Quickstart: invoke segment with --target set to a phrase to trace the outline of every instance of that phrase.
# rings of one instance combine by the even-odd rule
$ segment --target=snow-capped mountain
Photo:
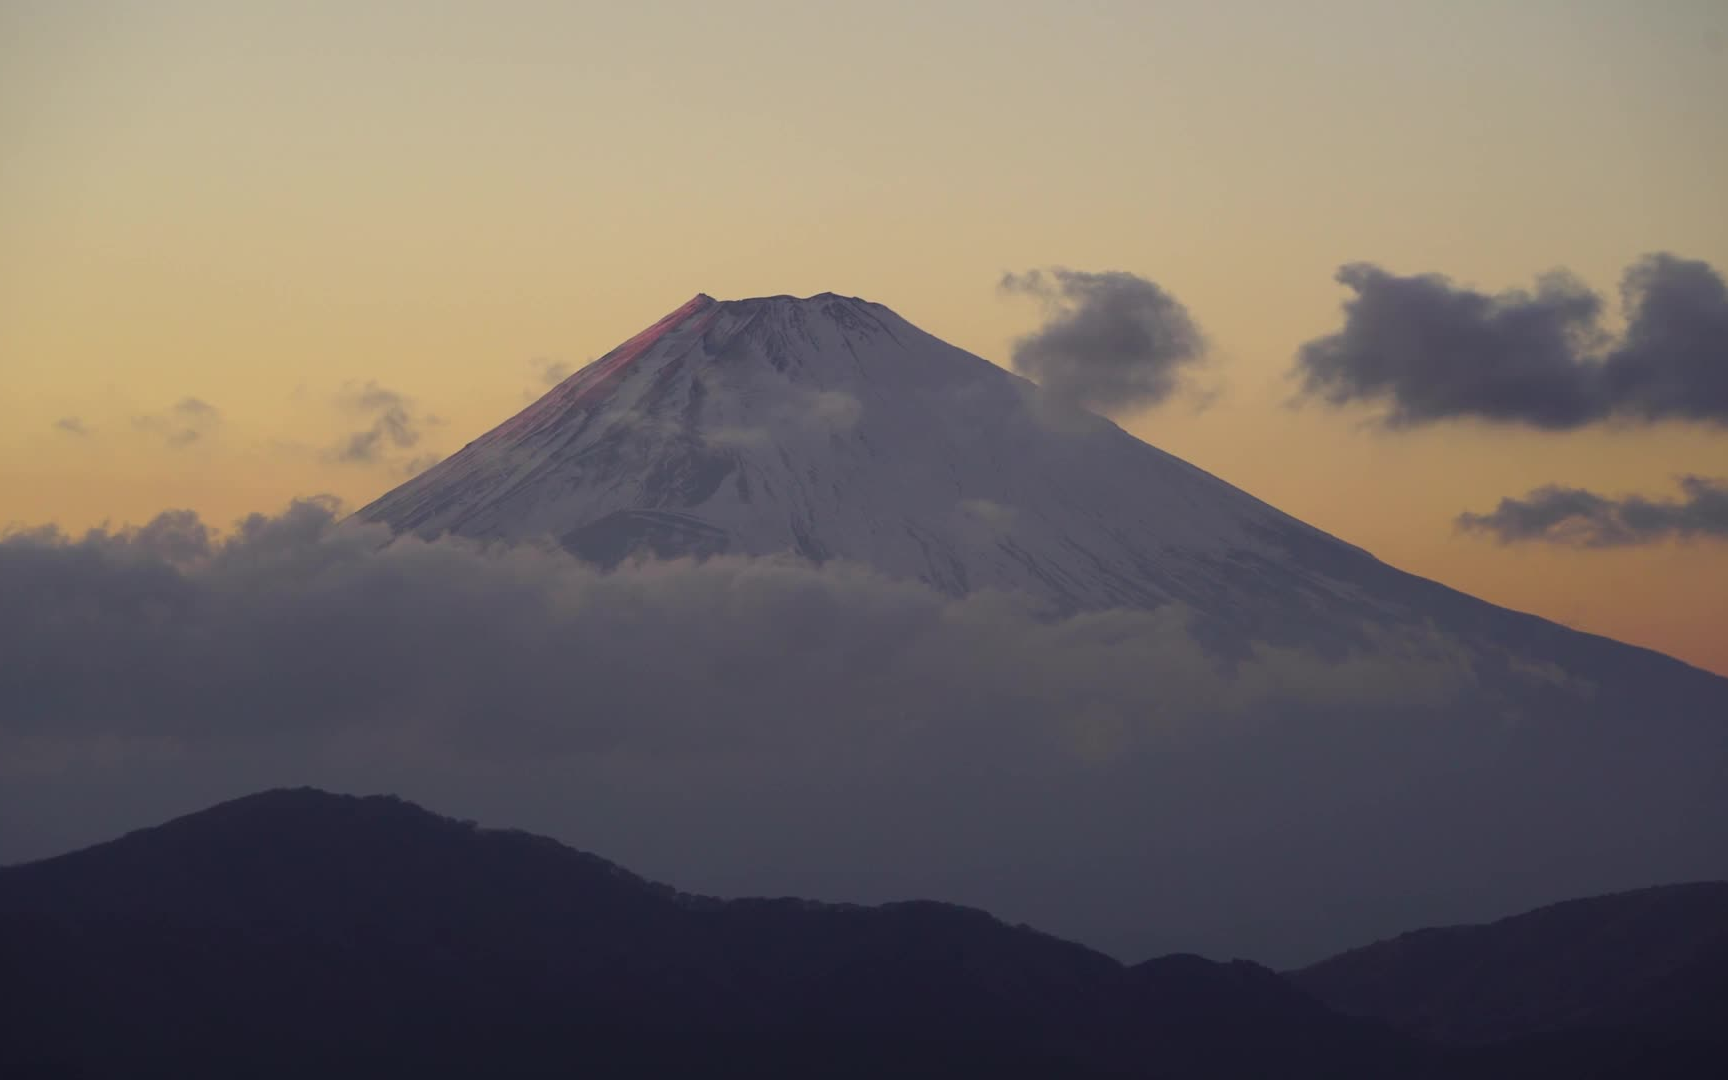
[[[1266,552],[1271,535],[1299,531],[1319,544],[1333,541],[1089,413],[1049,417],[1032,384],[919,330],[881,305],[824,294],[722,302],[700,295],[552,390],[525,411],[360,513],[398,530],[515,539],[549,534],[586,557],[611,564],[631,554],[794,553],[813,560],[848,559],[957,594],[989,586],[1022,590],[1059,609],[1140,606],[1176,599],[1204,602],[1217,582],[1220,552]]]
[[[722,301],[700,294],[442,462],[359,511],[357,517],[401,532],[507,540],[549,537],[604,566],[639,556],[789,553],[816,561],[847,559],[957,595],[989,587],[1021,592],[1052,613],[1181,602],[1222,638],[1326,645],[1357,643],[1367,628],[1420,623],[1465,632],[1492,665],[1508,645],[1516,662],[1576,662],[1576,650],[1604,642],[1478,602],[1397,570],[1084,411],[1059,409],[1027,381],[922,331],[880,304],[828,294]],[[1679,666],[1638,650],[1614,647],[1607,658]]]

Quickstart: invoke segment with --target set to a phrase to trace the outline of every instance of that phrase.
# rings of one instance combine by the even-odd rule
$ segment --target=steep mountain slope
[[[1479,1044],[1582,1028],[1699,1037],[1728,1036],[1728,881],[1670,886],[1565,902],[1487,924],[1422,930],[1347,952],[1292,974],[1294,982],[1344,1012],[1383,1019],[1412,1034],[1454,1043]]]
[[[1127,969],[1106,957],[969,909],[925,902],[859,908],[786,900],[721,901],[675,893],[599,859],[525,833],[482,831],[390,798],[357,799],[301,789],[255,795],[67,856],[0,870],[0,948],[10,1003],[0,1014],[0,1067],[9,1075],[473,1075],[475,1069],[511,1075],[921,1075],[1222,1077],[1411,1075],[1436,1061],[1432,1053],[1376,1024],[1336,1016],[1263,969],[1188,959],[1157,969]],[[1213,1035],[1244,1025],[1253,1035],[1219,1047]]]

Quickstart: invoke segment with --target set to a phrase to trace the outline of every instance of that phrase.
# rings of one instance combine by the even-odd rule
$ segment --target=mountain
[[[0,965],[6,972],[7,1006],[0,1010],[0,1072],[9,1077],[176,1075],[320,1076],[593,1075],[1223,1077],[1428,1075],[1434,1052],[1376,1023],[1337,1016],[1265,968],[1178,956],[1131,968],[1084,948],[953,905],[913,902],[867,907],[766,899],[725,901],[680,893],[539,836],[477,828],[387,797],[354,798],[301,789],[253,795],[69,855],[0,870]]]
[[[1031,384],[916,328],[881,305],[826,294],[723,302],[698,296],[556,387],[524,411],[358,513],[398,531],[515,540],[549,535],[586,557],[611,566],[632,555],[795,554],[814,561],[846,559],[957,594],[990,586],[1021,590],[1060,610],[1153,605],[1177,598],[1224,616],[1231,610],[1231,581],[1279,573],[1283,544],[1314,544],[1333,558],[1350,559],[1353,550],[1082,411],[1054,414]]]
[[[1684,887],[1563,904],[1488,927],[1421,931],[1401,941],[1460,941],[1452,963],[1435,961],[1436,949],[1381,943],[1285,977],[1255,963],[1173,955],[1131,965],[976,910],[926,901],[867,906],[784,899],[723,900],[680,892],[543,837],[441,817],[394,797],[351,797],[298,788],[251,795],[67,855],[0,869],[0,965],[8,994],[0,1015],[0,1075],[14,1077],[603,1075],[1142,1077],[1658,1078],[1719,1076],[1728,1048],[1721,1026],[1723,885]],[[1472,990],[1487,994],[1499,1028],[1473,1027]],[[1441,1013],[1460,1019],[1430,1040],[1386,1023],[1430,1028]],[[1308,989],[1377,1016],[1362,1018],[1336,1011]]]
[[[1659,656],[1495,607],[1394,569],[1083,410],[1062,407],[1025,380],[922,331],[880,304],[825,293],[720,302],[701,294],[565,380],[529,407],[354,515],[399,532],[516,541],[549,537],[602,566],[640,557],[791,554],[814,562],[848,560],[956,595],[994,587],[1030,595],[1049,613],[1182,604],[1224,639],[1361,645],[1368,627],[1431,625],[1466,636],[1485,663],[1578,667],[1659,676],[1677,693],[1727,694],[1728,682]]]
[[[301,789],[261,792],[64,856],[0,869],[0,960],[8,993],[0,1017],[0,1073],[8,1077],[573,1075],[1192,1077],[1682,1077],[1719,1075],[1728,1045],[1718,1021],[1728,957],[1721,952],[1723,886],[1696,886],[1562,904],[1491,927],[1422,931],[1404,941],[1462,940],[1453,963],[1398,963],[1414,951],[1381,943],[1285,978],[1255,963],[1171,955],[1132,966],[976,910],[922,901],[866,907],[783,899],[722,900],[680,892],[543,837],[444,818],[392,797],[349,797]],[[1504,1023],[1499,1030],[1446,1028],[1476,1045],[1453,1048],[1331,1009],[1306,987],[1382,1014],[1397,1024],[1437,1015],[1480,1016],[1469,992],[1484,991]],[[1711,984],[1714,998],[1675,992]]]
[[[1413,1035],[1450,1043],[1477,1045],[1585,1028],[1675,1037],[1723,1038],[1728,1011],[1728,881],[1668,886],[1560,903],[1488,924],[1426,929],[1350,951],[1291,974],[1295,983],[1344,1013],[1380,1018]]]
[[[355,514],[398,533],[495,541],[550,540],[604,568],[656,557],[756,556],[865,566],[958,597],[998,588],[1027,596],[1041,619],[1073,622],[1075,641],[1104,642],[1115,632],[1097,613],[1175,611],[1197,648],[1166,659],[1087,652],[1101,680],[1141,667],[1171,694],[1094,718],[1082,691],[1037,722],[1073,724],[1103,749],[1084,762],[1015,763],[991,774],[988,727],[970,733],[978,777],[950,771],[892,789],[895,812],[882,813],[876,781],[803,785],[790,773],[668,798],[595,769],[568,789],[609,794],[618,809],[584,824],[627,860],[723,895],[776,890],[845,900],[928,894],[988,907],[1127,956],[1174,950],[1255,955],[1290,967],[1405,927],[1488,919],[1551,899],[1728,875],[1728,681],[1664,656],[1497,607],[1389,566],[1085,412],[1060,407],[1029,382],[920,330],[881,305],[827,294],[720,302],[701,294],[557,386],[527,409]],[[930,723],[914,730],[903,756],[962,737]],[[1184,700],[1178,675],[1215,670],[1220,684]],[[1190,711],[1215,707],[1229,718],[1202,731],[1181,726]],[[652,682],[674,658],[642,656],[638,678]],[[1277,920],[1261,908],[1268,893],[1284,898]],[[607,708],[577,699],[548,710]]]

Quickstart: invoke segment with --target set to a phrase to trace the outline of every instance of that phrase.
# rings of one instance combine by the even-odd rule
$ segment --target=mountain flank
[[[1728,1026],[1728,881],[1667,886],[1564,902],[1487,924],[1421,930],[1350,951],[1290,974],[1291,981],[1342,1012],[1382,1019],[1406,1032],[1438,1041],[1470,1045],[1581,1028],[1616,1029],[1665,1036],[1708,1038]]]

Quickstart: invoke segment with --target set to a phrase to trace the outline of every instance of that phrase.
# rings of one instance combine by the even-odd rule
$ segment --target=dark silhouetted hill
[[[3,1053],[14,1071],[72,1076],[189,1075],[678,1075],[1220,1075],[1189,1025],[1195,1010],[1157,1016],[1170,979],[1147,976],[1089,950],[966,908],[922,902],[860,907],[782,900],[721,901],[684,895],[542,837],[474,828],[389,797],[354,798],[301,790],[261,793],[69,855],[0,871],[0,946],[10,988]],[[1357,1075],[1351,1032],[1370,1031],[1365,1060],[1403,1062],[1417,1055],[1414,1044],[1360,1022],[1332,1016],[1291,990],[1291,1005],[1335,1032],[1336,1075]],[[1199,1011],[1213,1030],[1226,1022],[1232,996],[1227,976]],[[1169,1051],[1182,1068],[1140,1070],[1139,1059]],[[1281,1052],[1274,1038],[1257,1055]]]
[[[548,839],[452,821],[391,797],[356,798],[300,789],[257,794],[71,854],[0,871],[0,1076],[700,1076],[1373,1077],[1593,1075],[1539,1070],[1596,1056],[1578,1040],[1464,1052],[1433,1047],[1378,1021],[1340,1015],[1279,974],[1253,964],[1174,955],[1128,968],[1105,956],[974,910],[924,901],[868,907],[781,900],[722,900],[682,894]],[[1655,1063],[1682,1043],[1653,1041],[1628,1060]]]
[[[1714,1057],[1728,1076],[1728,882],[1665,886],[1556,904],[1492,923],[1420,930],[1341,954],[1290,975],[1292,982],[1343,1013],[1384,1020],[1404,1032],[1443,1044],[1498,1047],[1503,1056],[1574,1057],[1580,1067],[1605,1068],[1607,1062],[1626,1058],[1629,1076],[1651,1047],[1673,1047]]]

